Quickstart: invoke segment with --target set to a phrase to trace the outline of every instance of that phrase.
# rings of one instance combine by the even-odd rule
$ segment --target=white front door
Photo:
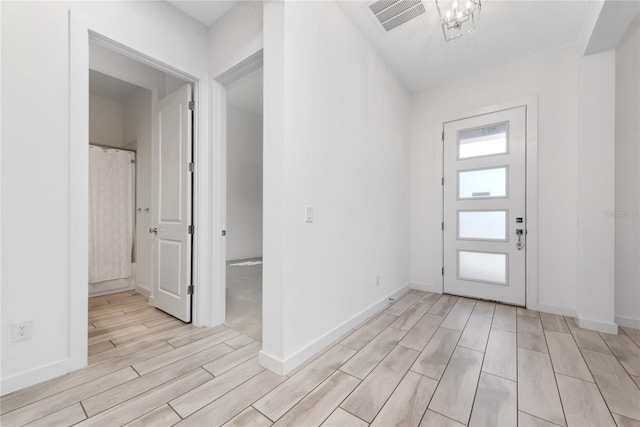
[[[526,108],[524,106],[444,123],[444,272],[444,292],[454,294],[498,301],[525,306],[526,199]]]
[[[154,306],[186,322],[191,322],[191,265],[192,237],[189,228],[192,224],[192,179],[189,167],[192,157],[192,112],[189,107],[192,96],[191,85],[187,84],[156,103],[154,111],[155,117],[155,135],[152,147],[152,218],[150,232],[154,234],[152,265],[153,290],[149,301]]]

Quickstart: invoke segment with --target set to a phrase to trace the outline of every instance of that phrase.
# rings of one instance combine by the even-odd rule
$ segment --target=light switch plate
[[[305,222],[308,223],[312,223],[313,221],[313,207],[311,206],[305,206]]]

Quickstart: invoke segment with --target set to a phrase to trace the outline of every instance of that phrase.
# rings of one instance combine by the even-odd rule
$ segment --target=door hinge
[[[444,277],[444,267],[442,267],[441,269],[441,273]]]
[[[442,141],[444,142],[445,137],[445,133],[443,129],[442,134]]]
[[[444,177],[442,177],[441,180],[441,185],[444,186]]]
[[[441,230],[445,231],[444,230],[444,222],[442,222],[441,225]]]
[[[221,233],[221,234],[223,237],[226,236],[226,230],[222,230]]]
[[[195,226],[193,225],[189,225],[188,228],[188,234],[193,235],[195,232]]]
[[[187,294],[192,295],[194,292],[194,287],[193,285],[189,285],[187,288]]]
[[[195,170],[195,164],[192,162],[191,161],[188,165],[188,171],[190,172],[194,172]]]
[[[195,102],[193,101],[189,101],[188,105],[188,109],[191,111],[194,111],[195,107]]]

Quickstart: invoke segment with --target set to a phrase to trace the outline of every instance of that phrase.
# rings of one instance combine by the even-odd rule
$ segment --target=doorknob
[[[151,228],[150,227],[149,232],[154,234],[157,235],[157,230],[158,232],[157,228]]]
[[[518,236],[518,240],[516,244],[517,249],[520,250],[522,249],[524,245],[522,241],[521,240],[522,234],[523,236],[524,230],[522,229],[516,229],[516,235]]]

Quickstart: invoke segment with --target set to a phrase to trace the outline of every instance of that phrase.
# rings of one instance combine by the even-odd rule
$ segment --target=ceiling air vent
[[[369,8],[387,32],[425,13],[425,9],[421,0],[378,0],[369,5]]]

